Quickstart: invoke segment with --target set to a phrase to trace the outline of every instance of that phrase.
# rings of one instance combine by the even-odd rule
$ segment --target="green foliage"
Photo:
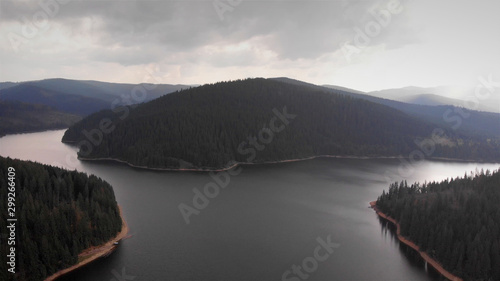
[[[0,230],[3,235],[7,228],[7,208],[8,166],[15,169],[16,202],[16,276],[7,271],[6,255],[7,249],[6,237],[2,236],[0,246],[0,280],[41,280],[59,270],[70,266],[76,263],[80,252],[91,245],[99,245],[115,236],[121,229],[122,223],[112,187],[99,178],[74,171],[68,171],[54,167],[31,162],[10,159],[0,157]]]
[[[272,161],[323,155],[356,156],[391,156],[406,155],[418,148],[414,141],[418,138],[429,138],[435,127],[415,119],[397,110],[367,101],[304,86],[263,79],[248,79],[207,85],[174,93],[135,107],[116,108],[91,115],[68,129],[63,138],[63,142],[92,143],[90,154],[87,146],[80,150],[80,156],[86,158],[113,158],[123,160],[135,165],[159,168],[184,168],[197,167],[218,168],[226,166],[229,161],[254,162]],[[272,140],[262,149],[255,149],[255,158],[249,153],[240,153],[246,148],[250,148],[248,137],[257,136],[262,129],[267,127],[274,116],[273,108],[281,112],[285,106],[288,113],[297,115],[282,131],[275,133]],[[457,150],[461,151],[460,158],[493,157],[500,160],[500,153],[489,146],[478,146],[478,151],[436,144],[437,148],[432,157],[456,157]],[[99,129],[103,119],[113,123],[111,132],[104,132]],[[449,138],[458,138],[453,133],[445,132]],[[239,153],[238,148],[243,141],[242,149]],[[277,126],[282,126],[282,122],[278,119]]]
[[[465,280],[500,280],[500,171],[492,172],[482,171],[472,175],[466,175],[462,178],[448,179],[441,182],[434,182],[423,184],[415,183],[410,186],[405,182],[391,184],[388,192],[379,197],[377,201],[377,207],[383,212],[395,218],[401,224],[401,234],[413,241],[429,254],[438,260],[449,271],[461,277]]]

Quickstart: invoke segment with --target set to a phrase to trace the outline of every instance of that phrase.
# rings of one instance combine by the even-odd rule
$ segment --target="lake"
[[[6,136],[0,139],[0,155],[53,165],[97,175],[111,184],[128,223],[132,237],[122,241],[115,253],[58,280],[122,281],[127,280],[226,280],[230,281],[305,280],[440,280],[439,276],[431,269],[427,270],[423,262],[416,254],[400,244],[368,205],[387,188],[390,181],[405,179],[410,183],[445,179],[483,168],[492,170],[500,168],[498,164],[421,161],[412,165],[412,171],[401,165],[399,159],[346,159],[326,158],[290,163],[242,166],[237,175],[228,176],[227,187],[215,190],[215,181],[208,172],[157,172],[136,169],[120,164],[96,162],[81,162],[76,159],[76,148],[60,142],[64,130]],[[199,208],[188,217],[188,225],[178,206],[193,206],[194,189],[203,192],[205,186],[209,186],[210,197],[195,201]]]

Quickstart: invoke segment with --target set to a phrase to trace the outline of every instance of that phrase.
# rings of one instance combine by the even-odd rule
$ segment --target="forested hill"
[[[92,245],[99,245],[113,238],[121,229],[122,223],[112,187],[99,178],[74,171],[68,171],[55,167],[29,162],[0,157],[0,221],[1,237],[0,250],[2,254],[0,258],[0,280],[27,280],[31,281],[42,280],[59,270],[70,266],[76,263],[80,252]],[[8,239],[11,235],[7,226],[12,223],[7,221],[13,211],[15,211],[15,245]],[[7,255],[10,255],[10,247],[15,247],[15,275],[8,271],[10,267]],[[11,207],[6,203],[11,202]]]
[[[361,99],[388,106],[420,120],[430,123],[437,127],[441,128],[450,129],[463,136],[476,137],[481,135],[484,139],[491,138],[500,138],[500,113],[492,113],[498,111],[485,112],[474,110],[452,105],[453,103],[458,105],[466,103],[463,101],[446,100],[451,103],[446,104],[441,98],[442,104],[433,105],[413,104],[410,101],[402,102],[394,95],[404,95],[407,88],[380,91],[383,93],[391,93],[392,98],[383,98],[351,89],[335,86],[328,85],[323,87],[297,80],[282,77],[280,78],[271,78],[276,80],[297,85],[302,85],[317,89],[323,89],[326,91],[345,95]],[[494,108],[494,104],[489,106]]]
[[[56,78],[34,81],[30,81],[15,83],[4,82],[0,84],[0,100],[9,101],[17,101],[26,103],[46,105],[62,112],[78,115],[82,117],[100,110],[110,108],[119,105],[126,105],[148,101],[177,90],[191,88],[187,85],[152,84],[148,83],[136,84],[124,84],[93,81],[75,80]]]
[[[71,114],[57,111],[48,106],[40,104],[32,104],[15,101],[6,101],[0,100],[0,137],[9,134],[21,133],[39,131],[54,129],[61,129],[66,128],[80,120],[81,117]]]
[[[430,137],[435,127],[390,107],[359,99],[314,88],[267,79],[258,78],[211,84],[170,94],[134,108],[130,107],[104,111],[89,116],[68,129],[63,138],[63,142],[73,142],[80,146],[79,156],[84,159],[111,158],[122,160],[134,165],[155,168],[215,168],[226,167],[230,161],[245,162],[262,162],[301,158],[320,155],[357,156],[407,156],[419,147],[414,143]],[[434,135],[435,149],[429,156],[481,160],[500,159],[499,143],[470,139],[465,140],[452,132],[442,131]]]
[[[487,171],[470,175],[466,175],[462,178],[450,179],[440,182],[434,182],[422,185],[417,183],[409,186],[406,182],[392,184],[387,192],[378,198],[376,205],[382,212],[396,219],[400,224],[401,234],[413,241],[424,251],[439,261],[445,269],[466,280],[500,280],[500,171],[492,172]]]

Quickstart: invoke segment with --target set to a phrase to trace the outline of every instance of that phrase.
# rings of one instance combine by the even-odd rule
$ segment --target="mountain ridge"
[[[35,81],[17,82],[18,83],[8,82],[0,83],[0,100],[13,100],[28,103],[34,103],[47,105],[55,108],[60,111],[83,116],[108,108],[121,105],[127,105],[149,101],[169,93],[192,87],[187,85],[178,84],[174,85],[166,84],[155,84],[145,83],[137,84],[104,82],[92,80],[75,80],[60,78],[52,78]]]
[[[428,105],[415,104],[374,96],[369,93],[366,93],[341,87],[324,87],[300,81],[287,78],[278,78],[283,82],[294,84],[298,84],[311,87],[318,90],[322,89],[333,93],[340,94],[362,99],[384,105],[388,106],[401,111],[414,117],[431,123],[435,126],[441,128],[451,129],[460,133],[471,136],[479,134],[485,136],[500,137],[500,113],[490,112],[485,112],[463,108],[463,107],[445,104],[432,106]],[[411,86],[406,88],[413,90],[418,89],[418,87]]]

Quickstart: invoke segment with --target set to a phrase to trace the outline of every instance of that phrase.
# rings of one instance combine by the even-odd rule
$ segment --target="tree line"
[[[89,176],[81,172],[64,170],[59,168],[32,162],[16,160],[0,157],[0,233],[5,234],[7,230],[7,221],[8,215],[7,200],[9,183],[8,176],[8,168],[12,167],[15,171],[15,199],[16,231],[16,274],[7,271],[7,254],[10,246],[7,245],[7,235],[1,235],[0,252],[0,280],[42,280],[61,269],[71,266],[77,262],[79,253],[90,246],[99,245],[111,239],[121,230],[122,222],[112,187],[108,183],[93,175]]]
[[[12,134],[57,129],[67,128],[81,119],[81,117],[67,113],[57,111],[49,106],[38,104],[25,103],[16,101],[10,101],[0,100],[0,137],[8,134]]]
[[[500,280],[500,171],[491,172],[482,170],[472,174],[437,182],[433,182],[421,184],[415,183],[410,185],[405,181],[391,184],[388,191],[383,193],[377,200],[377,207],[384,213],[394,218],[401,224],[401,234],[417,244],[421,249],[440,262],[444,268],[465,280]]]

